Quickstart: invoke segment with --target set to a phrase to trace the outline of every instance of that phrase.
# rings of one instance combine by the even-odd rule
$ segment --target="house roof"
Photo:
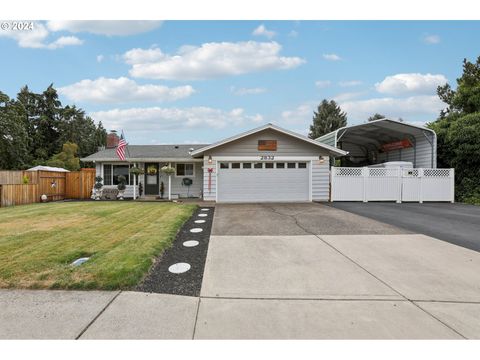
[[[207,146],[204,144],[187,144],[177,145],[171,144],[173,145],[127,145],[126,156],[128,161],[157,161],[159,160],[164,161],[173,160],[171,161],[180,160],[191,160],[192,158],[190,154],[191,149],[196,149]],[[119,161],[115,148],[110,148],[99,151],[80,160],[87,162],[94,161]]]
[[[405,122],[385,118],[356,125],[348,126],[340,128],[330,133],[324,135],[316,139],[316,141],[321,141],[334,133],[336,141],[340,139],[344,140],[348,138],[351,141],[362,143],[374,143],[379,144],[402,139],[406,136],[420,137],[424,137],[426,133],[431,135],[434,139],[436,135],[434,131],[430,129]]]
[[[43,171],[60,172],[69,172],[69,170],[63,168],[39,165],[28,169],[27,171]]]
[[[267,129],[271,129],[304,141],[321,148],[327,151],[329,155],[336,156],[342,156],[347,154],[348,152],[344,151],[328,145],[321,143],[309,138],[294,132],[282,128],[270,123],[231,137],[225,139],[215,143],[201,147],[191,152],[191,156],[199,156],[207,151],[242,138],[256,133]]]

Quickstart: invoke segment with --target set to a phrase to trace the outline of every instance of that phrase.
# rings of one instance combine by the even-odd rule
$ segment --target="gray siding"
[[[244,156],[267,155],[271,154],[278,156],[308,156],[329,155],[326,151],[314,145],[271,129],[267,129],[218,147],[205,154],[205,155],[220,156]],[[257,151],[258,140],[277,140],[277,151]]]
[[[330,173],[329,158],[325,156],[323,164],[318,161],[312,161],[312,201],[329,201],[330,187]]]
[[[178,194],[180,198],[187,197],[187,192],[190,197],[201,197],[203,185],[203,176],[202,163],[196,162],[194,165],[194,176],[185,176],[188,178],[192,178],[193,182],[189,190],[187,186],[182,185],[182,181],[183,177],[177,177],[173,174],[171,178],[172,184],[172,194]],[[166,192],[167,195],[168,187],[168,176],[162,173],[160,181],[164,181]],[[171,166],[175,167],[176,163]]]
[[[391,151],[387,153],[379,153],[378,158],[378,162],[393,161],[407,161],[411,162],[417,168],[436,168],[436,157],[433,158],[433,167],[432,164],[432,147],[428,140],[424,136],[416,138],[416,155],[414,156],[415,153],[413,147],[405,149]],[[436,154],[435,144],[434,142],[434,148],[433,153]]]
[[[336,140],[337,132],[335,131],[324,135],[323,136],[316,139],[317,141],[333,147],[336,147]]]
[[[216,201],[216,194],[217,174],[217,162],[213,160],[212,164],[208,164],[208,156],[205,155],[203,165],[203,199],[206,201]],[[211,186],[210,191],[208,187],[209,180],[209,176],[208,169],[211,168],[214,170],[211,174]]]

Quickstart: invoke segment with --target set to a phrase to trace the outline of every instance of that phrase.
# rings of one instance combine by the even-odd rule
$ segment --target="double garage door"
[[[217,165],[217,202],[285,202],[306,201],[310,200],[310,162],[219,162]]]

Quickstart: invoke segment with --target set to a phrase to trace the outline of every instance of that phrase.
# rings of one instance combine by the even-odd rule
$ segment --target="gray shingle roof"
[[[189,153],[190,149],[198,149],[207,146],[207,144],[184,144],[180,145],[128,145],[126,154],[127,160],[132,159],[139,161],[143,159],[187,159],[192,158]],[[80,160],[84,161],[114,161],[119,160],[113,147],[109,149],[101,150]]]

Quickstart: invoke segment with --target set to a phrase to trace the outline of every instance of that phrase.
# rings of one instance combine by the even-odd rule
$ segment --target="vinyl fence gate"
[[[376,201],[417,202],[421,203],[425,201],[442,202],[454,202],[454,169],[418,168],[373,168],[331,167],[331,201]]]

